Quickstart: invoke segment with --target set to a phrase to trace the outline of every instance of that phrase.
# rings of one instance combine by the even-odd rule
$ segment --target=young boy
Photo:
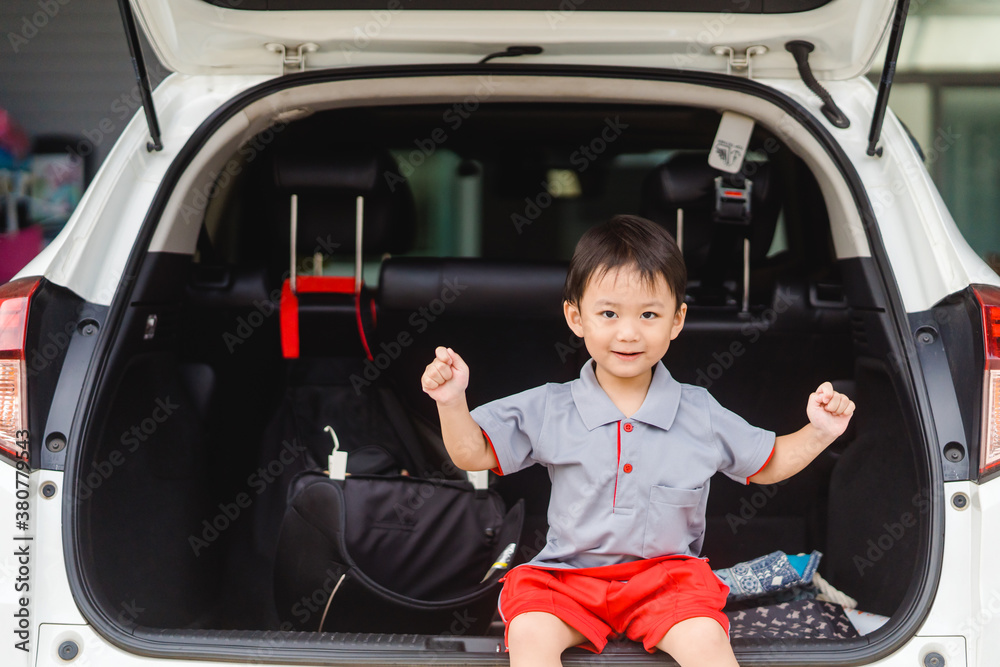
[[[509,474],[538,462],[547,467],[552,483],[547,544],[531,562],[515,568],[505,577],[499,603],[513,667],[560,664],[561,651],[577,645],[599,653],[613,632],[669,653],[681,666],[738,666],[728,640],[728,619],[722,611],[728,590],[700,556],[710,476],[719,471],[743,483],[773,484],[799,472],[844,431],[856,406],[825,381],[809,398],[806,411],[810,424],[785,437],[752,426],[717,403],[704,388],[677,383],[660,361],[684,325],[686,272],[680,251],[664,228],[637,216],[618,216],[586,232],[575,249],[566,280],[564,311],[567,323],[591,355],[578,380],[562,384],[549,384],[483,405],[470,413],[465,398],[470,370],[455,350],[439,347],[421,379],[423,390],[437,402],[445,445],[458,468]]]

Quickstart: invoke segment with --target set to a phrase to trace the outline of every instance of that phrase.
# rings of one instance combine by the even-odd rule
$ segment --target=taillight
[[[982,427],[979,469],[980,477],[1000,470],[1000,288],[986,285],[977,285],[972,288],[981,306],[984,340],[985,360]]]
[[[25,357],[24,351],[30,298],[41,280],[37,278],[22,278],[0,286],[0,457],[15,461],[19,460],[28,461],[28,422],[26,404]]]

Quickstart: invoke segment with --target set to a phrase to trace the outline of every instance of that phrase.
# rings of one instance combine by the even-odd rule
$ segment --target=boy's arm
[[[497,467],[497,460],[480,427],[471,417],[465,394],[469,379],[469,368],[457,353],[449,348],[439,347],[435,350],[436,359],[427,366],[421,380],[422,389],[437,402],[444,444],[453,462],[458,468],[469,471],[489,470]]]
[[[776,437],[773,454],[766,466],[747,480],[760,484],[772,484],[787,479],[803,469],[844,432],[855,410],[855,404],[845,395],[834,391],[831,383],[825,382],[808,398],[807,413],[810,423],[795,433]]]

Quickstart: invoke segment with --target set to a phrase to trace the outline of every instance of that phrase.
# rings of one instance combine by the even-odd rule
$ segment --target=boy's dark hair
[[[657,275],[662,275],[676,299],[676,308],[679,309],[684,300],[687,275],[682,253],[671,235],[661,226],[647,219],[632,215],[618,215],[605,222],[588,229],[579,240],[569,265],[564,291],[564,299],[578,306],[588,281],[596,274],[599,278],[609,271],[621,267],[635,266],[640,273],[642,280],[650,285],[655,284]]]

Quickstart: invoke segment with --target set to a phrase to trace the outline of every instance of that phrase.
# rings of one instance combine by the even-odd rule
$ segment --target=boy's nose
[[[624,324],[617,329],[617,339],[621,342],[630,342],[638,340],[639,336],[638,328]]]

